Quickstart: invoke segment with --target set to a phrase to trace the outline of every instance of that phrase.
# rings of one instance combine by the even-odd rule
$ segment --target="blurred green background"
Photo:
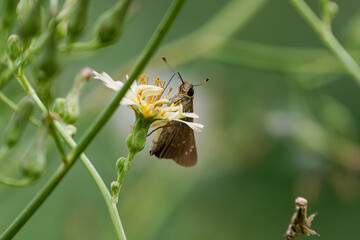
[[[309,212],[319,212],[312,226],[325,240],[356,239],[360,236],[358,231],[360,208],[359,187],[360,155],[359,136],[360,110],[358,106],[360,88],[354,79],[348,75],[287,0],[251,0],[211,1],[187,1],[162,45],[145,71],[153,79],[160,75],[162,80],[170,79],[172,73],[161,61],[161,56],[166,56],[169,62],[186,80],[196,84],[209,77],[212,81],[196,89],[194,107],[206,129],[196,137],[199,158],[196,167],[183,168],[168,160],[159,160],[148,155],[151,139],[147,142],[145,150],[134,159],[125,180],[118,204],[120,214],[128,239],[239,239],[260,240],[282,239],[294,209],[294,198],[301,196],[309,199]],[[14,239],[116,239],[104,201],[92,179],[79,161],[68,174],[50,197],[17,235]],[[166,0],[146,1],[134,1],[122,38],[115,44],[92,53],[81,53],[70,55],[57,81],[56,96],[64,96],[71,86],[75,75],[84,66],[108,73],[121,81],[142,50],[171,2]],[[134,121],[133,111],[121,106],[114,116],[86,150],[87,155],[108,185],[116,176],[115,162],[118,157],[126,155],[125,139]],[[49,140],[48,163],[47,171],[39,181],[27,188],[0,187],[0,232],[6,228],[53,173],[61,160],[53,142]],[[333,22],[333,32],[354,56],[358,56],[360,19],[359,2],[352,0],[337,1],[339,12]],[[82,114],[76,125],[78,130],[77,140],[114,94],[93,78],[85,89],[81,100]],[[100,14],[113,5],[115,1],[91,1],[87,29],[91,28]],[[18,163],[15,156],[0,164],[1,172],[18,174]],[[0,101],[0,125],[3,131],[12,112]],[[23,94],[14,80],[3,91],[17,100]],[[308,1],[315,11],[319,10],[318,1]],[[313,236],[300,239],[318,239]]]

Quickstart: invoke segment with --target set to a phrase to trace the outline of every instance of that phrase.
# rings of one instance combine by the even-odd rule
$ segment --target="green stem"
[[[246,25],[246,23],[270,0],[232,0],[225,5],[220,11],[203,26],[196,31],[177,40],[171,42],[162,47],[162,52],[166,52],[166,58],[170,60],[173,66],[183,64],[207,55],[211,52],[225,45],[228,38],[230,36]],[[115,74],[120,78],[128,72],[127,66],[124,66]],[[163,64],[160,58],[153,61],[154,64]]]
[[[18,216],[0,237],[0,240],[11,239],[22,227],[30,218],[42,204],[55,188],[78,158],[96,135],[113,114],[119,105],[120,102],[131,85],[145,67],[160,44],[176,17],[185,1],[186,0],[175,0],[171,6],[141,55],[135,67],[128,80],[120,91],[116,95],[90,128],[80,142],[68,156],[68,165],[61,164],[57,171],[53,175],[48,182]],[[43,112],[47,112],[47,109],[38,97],[27,81],[23,81],[19,80],[23,83],[25,89],[29,95],[33,97],[35,101]],[[110,211],[112,219],[118,217],[118,212]],[[126,239],[125,234],[121,235],[118,234],[119,239]],[[111,202],[112,209],[116,208],[115,204]],[[124,230],[116,229],[117,233]],[[108,198],[104,199],[108,205]],[[97,178],[95,181],[103,181]],[[101,188],[101,192],[106,191]],[[93,171],[89,173],[94,173]]]
[[[9,107],[13,110],[16,111],[20,110],[19,109],[16,103],[15,103],[11,100],[4,94],[0,91],[0,100],[2,101]],[[41,127],[41,124],[35,117],[31,116],[30,117],[30,122],[34,124],[34,125],[39,127],[40,125]]]
[[[114,113],[118,107],[121,100],[125,95],[128,90],[132,84],[138,77],[141,73],[162,41],[170,27],[174,21],[181,8],[185,1],[186,0],[175,0],[171,6],[160,24],[142,53],[134,69],[127,80],[124,85],[102,112],[100,115],[88,129],[80,141],[76,148],[69,154],[70,160],[75,159],[82,153],[101,129]]]
[[[42,204],[59,183],[71,167],[75,162],[69,162],[68,165],[61,164],[58,169],[53,175],[47,183],[36,195],[30,202],[16,218],[0,237],[1,240],[5,240],[12,239],[15,235],[27,221],[36,211]]]
[[[274,46],[258,43],[254,43],[240,40],[228,39],[222,48],[212,52],[206,56],[207,58],[255,68],[258,68],[273,71],[278,71],[286,73],[297,74],[342,74],[347,73],[337,59],[332,56],[326,49],[310,48],[298,48],[292,47]]]
[[[94,180],[98,187],[104,199],[108,209],[118,239],[126,239],[124,231],[117,208],[116,204],[113,204],[112,197],[101,177],[98,173],[85,154],[81,154],[80,159],[82,163],[86,168]],[[75,148],[76,144],[74,140],[68,135],[59,122],[55,121],[54,125],[56,129],[64,140],[71,148]]]
[[[346,69],[357,81],[360,85],[360,68],[356,61],[352,57],[344,48],[335,37],[331,31],[331,29],[327,23],[325,23],[320,19],[317,16],[307,4],[302,0],[290,0],[294,7],[303,17],[318,35],[323,42],[335,55],[339,59]]]
[[[113,203],[111,196],[99,174],[98,174],[85,154],[81,154],[80,158],[82,162],[85,166],[93,178],[101,192],[104,198],[108,208],[114,227],[118,239],[126,239],[126,238],[121,222],[119,214],[116,207]],[[49,114],[46,108],[28,81],[25,75],[22,74],[18,76],[18,79],[26,91],[35,101],[44,114]],[[75,148],[76,144],[71,137],[67,135],[61,124],[49,118],[51,126],[50,128],[55,129],[59,132],[61,136],[70,147]],[[53,177],[60,181],[62,178],[71,167],[73,163],[67,165],[68,161],[64,161],[62,167],[61,165],[58,171]],[[37,196],[41,197],[41,193],[46,194],[44,193],[51,194],[50,188],[55,188],[56,186],[55,182],[50,180],[41,192]],[[13,236],[12,231],[15,236],[17,229],[10,226],[2,236],[0,236],[0,239],[7,239],[7,236]],[[22,224],[22,226],[26,222],[21,221],[20,214],[17,221],[16,220],[11,224],[14,226]],[[36,207],[34,208],[28,208],[24,209],[22,213],[24,213],[27,211],[36,211]],[[55,142],[60,143],[60,140],[57,135],[54,136]],[[14,102],[12,106],[18,109],[18,107]],[[8,183],[9,183],[8,179],[2,179]],[[7,231],[10,235],[5,235]],[[28,215],[29,219],[32,215]],[[17,185],[22,183],[20,181]],[[66,159],[65,153],[64,155],[65,159]],[[24,217],[27,217],[25,214]],[[45,199],[41,200],[44,201]]]
[[[33,180],[28,178],[20,179],[15,179],[11,178],[1,175],[0,176],[0,183],[2,183],[11,186],[19,187],[23,187],[28,186],[31,182],[32,184]]]
[[[66,163],[67,161],[67,157],[64,151],[59,138],[54,130],[53,122],[50,116],[50,112],[42,102],[32,87],[24,74],[23,69],[22,67],[20,75],[16,75],[22,86],[30,97],[34,98],[33,99],[36,103],[43,113],[48,115],[49,124],[49,128],[50,132],[61,155],[63,162]]]
[[[65,151],[62,145],[59,137],[58,136],[56,131],[55,130],[54,122],[52,120],[48,120],[50,121],[49,126],[49,131],[53,138],[57,147],[62,158],[63,163],[66,164],[67,164],[68,161],[67,158]],[[51,118],[49,117],[48,117],[49,119]]]
[[[48,111],[47,109],[38,96],[35,91],[30,84],[23,72],[23,70],[22,69],[21,74],[17,75],[16,76],[19,81],[21,85],[29,96],[33,99],[43,113],[48,113]]]
[[[0,100],[1,100],[12,109],[15,111],[18,111],[18,106],[12,101],[2,92],[0,90]]]

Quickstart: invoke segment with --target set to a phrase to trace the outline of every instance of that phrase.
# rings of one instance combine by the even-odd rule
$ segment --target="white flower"
[[[186,124],[195,131],[201,132],[204,126],[198,123],[188,122],[180,119],[187,117],[190,118],[199,118],[195,113],[184,113],[181,103],[173,103],[168,107],[169,102],[168,97],[173,88],[170,88],[168,94],[161,98],[166,81],[160,81],[159,76],[155,81],[154,85],[148,85],[149,76],[145,75],[140,75],[140,81],[138,86],[135,80],[134,82],[120,103],[122,105],[126,105],[132,108],[139,115],[144,118],[153,117],[154,122],[152,123],[151,127],[160,127],[165,125],[171,121],[178,121]],[[105,86],[117,92],[125,85],[120,81],[114,81],[109,75],[104,72],[100,74],[93,70],[94,78],[102,81]]]

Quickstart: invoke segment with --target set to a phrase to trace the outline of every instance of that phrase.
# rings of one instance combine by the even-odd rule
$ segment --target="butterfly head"
[[[194,94],[194,87],[192,83],[184,81],[181,81],[178,86],[177,94],[183,96],[193,98]]]

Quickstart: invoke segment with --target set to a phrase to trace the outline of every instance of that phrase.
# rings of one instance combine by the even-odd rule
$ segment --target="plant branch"
[[[68,164],[66,165],[62,163],[47,183],[11,224],[0,237],[0,240],[11,239],[22,227],[30,218],[48,197],[76,161],[76,160],[82,153],[96,135],[116,110],[121,100],[124,96],[131,85],[145,67],[160,44],[176,17],[185,1],[186,0],[175,0],[171,6],[154,34],[145,48],[129,78],[122,89],[116,95],[101,114],[91,126],[80,142],[68,156]],[[32,97],[43,112],[47,112],[47,109],[38,97],[35,92],[24,78],[20,78],[20,82],[23,84],[26,91]],[[119,222],[118,212],[110,211],[113,220],[115,217]],[[94,174],[94,170],[90,165],[86,167],[91,170],[90,173]],[[124,237],[117,235],[119,239],[126,239],[124,233],[123,236]],[[111,203],[112,209],[116,208],[115,204]],[[100,184],[101,179],[97,178],[96,182]],[[117,233],[121,231],[116,228]],[[108,201],[106,197],[106,201],[109,207]],[[101,192],[105,191],[102,187]]]
[[[289,47],[275,46],[232,39],[228,39],[222,48],[212,52],[206,56],[207,58],[255,68],[273,71],[278,71],[286,73],[299,74],[343,74],[348,73],[337,60],[326,49],[310,48],[301,48]]]
[[[96,135],[102,128],[116,110],[118,107],[121,100],[125,95],[128,90],[132,84],[138,77],[141,73],[153,55],[165,36],[165,35],[174,21],[181,8],[185,1],[186,0],[175,0],[170,7],[168,11],[160,24],[143,51],[136,64],[134,69],[130,74],[129,78],[121,89],[110,102],[105,108],[100,115],[88,129],[84,135],[79,142],[77,146],[69,155],[69,160],[71,161],[79,157]]]
[[[34,181],[29,178],[19,179],[10,178],[2,175],[0,175],[0,183],[2,183],[11,186],[19,187],[23,187],[27,186]]]
[[[162,47],[161,52],[165,55],[167,59],[170,59],[173,66],[189,62],[207,55],[211,52],[223,46],[228,38],[230,36],[243,27],[269,0],[233,0],[228,3],[211,19],[204,25],[194,32],[177,40],[171,42]],[[116,74],[117,78],[120,78],[128,72],[128,67],[126,66],[120,69]],[[160,59],[154,59],[153,64],[164,64]]]
[[[126,239],[126,237],[122,225],[119,214],[116,205],[117,204],[113,204],[112,197],[101,177],[98,173],[85,154],[81,154],[80,159],[82,163],[86,168],[94,180],[98,187],[104,199],[110,214],[118,239]],[[68,135],[59,122],[55,121],[54,125],[56,129],[64,140],[66,144],[72,148],[76,147],[75,141]]]
[[[304,0],[290,0],[290,1],[294,7],[302,16],[308,23],[312,29],[316,32],[325,45],[331,50],[344,66],[347,71],[357,80],[358,84],[360,84],[360,68],[356,61],[352,57],[345,49],[336,38],[333,34],[330,27],[328,23],[322,21],[312,10],[306,3]]]
[[[15,103],[7,97],[4,93],[0,91],[0,100],[2,101],[9,107],[13,110],[16,111],[20,110],[19,109],[16,103]],[[34,125],[39,127],[40,125],[41,127],[41,124],[34,116],[30,116],[30,122],[34,124]]]

